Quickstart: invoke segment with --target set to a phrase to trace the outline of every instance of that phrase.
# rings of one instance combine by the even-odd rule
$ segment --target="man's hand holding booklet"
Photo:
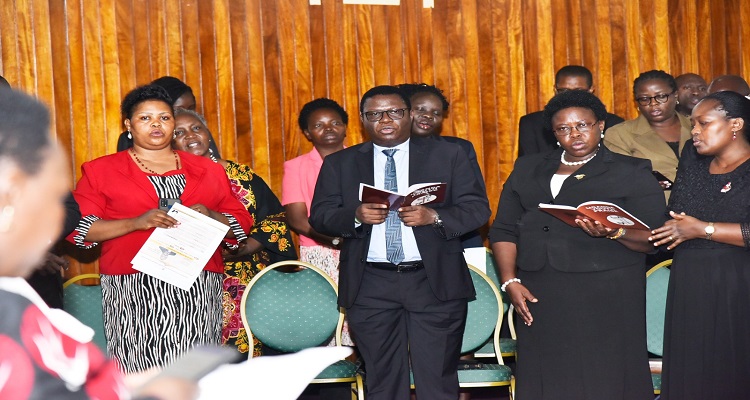
[[[601,201],[591,201],[583,203],[576,207],[561,205],[548,204],[540,203],[538,207],[543,211],[552,215],[572,226],[577,227],[575,220],[580,216],[599,222],[606,227],[613,229],[626,228],[628,229],[651,230],[647,225],[631,214],[615,204]]]
[[[384,204],[388,205],[391,210],[396,210],[401,207],[443,202],[446,194],[446,183],[423,183],[411,185],[404,194],[376,188],[370,185],[360,183],[359,198],[362,203],[371,203]]]

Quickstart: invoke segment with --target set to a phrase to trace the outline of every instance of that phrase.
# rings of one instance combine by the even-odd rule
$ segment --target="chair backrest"
[[[95,331],[94,342],[105,354],[107,345],[103,320],[102,293],[100,284],[85,286],[76,283],[85,279],[99,279],[99,274],[83,274],[70,279],[63,284],[64,291],[63,302],[63,310],[70,314],[86,325],[90,327]]]
[[[241,310],[242,320],[249,337],[256,337],[267,346],[282,352],[295,352],[326,343],[335,334],[336,344],[340,346],[340,335],[343,317],[337,304],[337,287],[327,274],[309,263],[298,261],[282,261],[266,267],[253,278],[246,288],[241,301]],[[287,267],[282,272],[281,267]],[[287,270],[294,267],[294,271]]]
[[[672,260],[670,259],[658,264],[649,270],[646,274],[646,314],[647,344],[649,352],[659,356],[663,356],[664,327],[667,292],[668,285]]]
[[[495,286],[499,288],[501,285],[498,268],[494,258],[492,250],[486,247],[486,275],[488,276]],[[509,298],[505,292],[501,292],[503,302],[504,312],[508,313],[507,312],[511,303]]]
[[[474,300],[469,301],[468,308],[467,318],[462,345],[461,352],[466,353],[474,351],[483,345],[492,337],[495,342],[495,348],[499,350],[499,334],[503,316],[503,305],[500,293],[489,277],[485,274],[473,266],[469,265],[470,273],[476,292],[476,296]],[[498,357],[500,363],[502,364],[502,359]]]

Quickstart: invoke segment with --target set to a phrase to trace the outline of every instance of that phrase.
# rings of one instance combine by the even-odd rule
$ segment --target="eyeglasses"
[[[381,120],[384,114],[388,113],[387,114],[390,118],[395,120],[404,118],[405,112],[410,108],[402,108],[400,109],[393,109],[382,111],[369,111],[362,114],[368,121],[372,122],[376,122]]]
[[[598,120],[594,122],[590,123],[581,122],[573,127],[567,126],[561,126],[553,129],[555,135],[563,137],[568,136],[572,133],[574,128],[580,133],[587,133],[591,130],[593,126],[597,124]]]
[[[646,106],[651,105],[652,100],[655,100],[657,104],[662,104],[667,102],[669,98],[674,92],[667,94],[659,94],[654,96],[648,97],[649,96],[639,97],[635,100],[642,106]]]

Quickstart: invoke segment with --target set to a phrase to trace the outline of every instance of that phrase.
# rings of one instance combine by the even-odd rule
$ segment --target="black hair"
[[[672,92],[677,91],[677,84],[674,77],[668,73],[662,70],[650,70],[642,73],[634,80],[633,85],[633,91],[634,97],[636,94],[636,88],[642,83],[649,80],[660,80],[667,84],[671,88]]]
[[[586,81],[587,86],[590,88],[593,86],[593,77],[591,71],[587,68],[583,66],[575,65],[568,65],[563,67],[558,70],[555,76],[555,83],[559,82],[565,77],[569,77],[573,76],[578,77],[583,77]]]
[[[750,142],[750,112],[750,99],[738,93],[731,91],[724,91],[720,92],[717,92],[704,97],[701,103],[711,100],[715,101],[719,104],[715,108],[715,110],[724,112],[727,118],[741,118],[744,120],[743,133],[747,141]]]
[[[361,113],[364,112],[364,103],[369,99],[376,96],[383,95],[396,95],[400,97],[404,102],[407,108],[411,108],[411,103],[409,97],[399,87],[387,85],[383,85],[370,88],[362,97],[359,108]]]
[[[172,103],[176,102],[180,97],[186,93],[193,94],[191,87],[189,86],[179,79],[171,76],[164,76],[159,78],[158,78],[151,82],[152,85],[156,85],[166,89],[167,92],[172,100]]]
[[[336,101],[326,98],[319,98],[305,104],[300,111],[298,118],[298,122],[300,129],[304,131],[308,128],[308,120],[311,114],[320,109],[328,109],[338,113],[342,121],[346,125],[348,125],[348,115],[341,105],[339,105]]]
[[[126,95],[121,104],[121,111],[123,118],[130,119],[136,106],[145,101],[161,101],[169,105],[170,109],[174,112],[172,105],[173,101],[166,89],[160,86],[150,84],[135,88]]]
[[[23,93],[10,90],[0,90],[0,159],[10,159],[24,172],[31,175],[35,174],[41,169],[46,150],[53,144],[49,134],[50,120],[50,115],[47,107],[35,99]]]
[[[569,90],[556,95],[548,102],[543,111],[545,128],[548,131],[552,129],[552,119],[556,113],[564,109],[571,108],[583,108],[591,110],[598,121],[604,121],[607,117],[607,113],[606,108],[598,97],[586,90]]]
[[[432,94],[438,97],[442,103],[442,107],[443,111],[448,111],[449,105],[450,105],[442,90],[433,85],[429,85],[425,83],[405,83],[396,86],[403,91],[406,96],[410,99],[415,95],[421,93],[427,93]]]
[[[189,115],[194,117],[200,121],[204,126],[209,136],[210,141],[209,144],[209,148],[211,149],[212,153],[217,159],[221,159],[221,156],[212,133],[209,128],[205,117],[201,114],[193,110],[185,109],[181,108],[177,108],[173,110],[175,119],[181,115]]]
[[[0,76],[0,90],[12,89],[11,88],[11,86],[7,80],[2,76]]]

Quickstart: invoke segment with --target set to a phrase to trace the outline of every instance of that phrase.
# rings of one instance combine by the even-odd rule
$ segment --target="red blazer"
[[[114,220],[138,217],[149,210],[158,208],[158,198],[152,184],[131,158],[127,150],[95,159],[82,165],[82,175],[73,194],[80,207],[82,216],[93,215],[105,220]],[[249,232],[253,224],[253,219],[244,206],[233,196],[227,176],[222,166],[206,158],[179,151],[181,169],[167,174],[185,174],[186,186],[181,198],[185,207],[200,203],[213,210],[234,216],[245,232]],[[130,262],[151,234],[153,229],[143,231],[136,231],[101,243],[100,273],[112,275],[134,274],[140,271],[133,269]],[[204,268],[209,271],[223,273],[223,262],[219,248]],[[80,232],[76,230],[67,237],[70,242]]]

